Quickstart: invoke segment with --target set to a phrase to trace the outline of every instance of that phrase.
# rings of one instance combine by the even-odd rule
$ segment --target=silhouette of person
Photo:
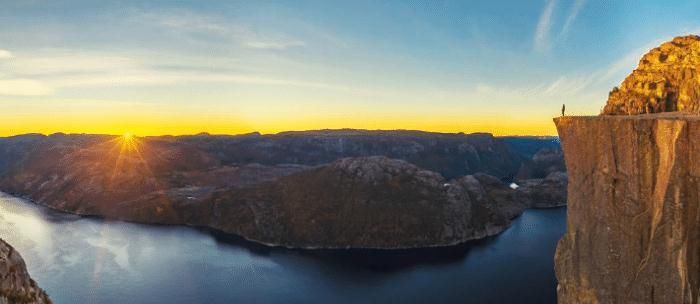
[[[561,116],[565,116],[565,104],[562,104],[561,115]]]

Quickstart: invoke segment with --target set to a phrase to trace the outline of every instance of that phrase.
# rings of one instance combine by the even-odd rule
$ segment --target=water
[[[393,252],[375,251],[325,251],[309,252],[263,247],[236,238],[185,227],[144,225],[78,217],[53,211],[0,193],[0,236],[21,252],[32,275],[57,303],[383,303],[555,303],[556,285],[552,261],[556,243],[565,230],[566,208],[528,210],[514,222],[512,227],[499,236],[450,248]]]

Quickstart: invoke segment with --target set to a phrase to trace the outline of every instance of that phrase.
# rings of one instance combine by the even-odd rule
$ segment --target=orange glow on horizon
[[[274,116],[255,119],[208,117],[197,119],[160,118],[125,120],[117,118],[98,119],[81,117],[72,117],[63,121],[36,118],[34,124],[23,121],[11,121],[3,123],[10,126],[0,128],[0,136],[10,136],[31,133],[38,133],[47,135],[60,132],[65,133],[79,133],[120,135],[126,140],[126,133],[133,137],[137,133],[141,136],[180,135],[191,135],[204,132],[212,134],[228,134],[232,135],[256,132],[271,134],[288,131],[298,131],[327,129],[412,130],[446,133],[464,133],[487,132],[498,136],[517,135],[557,135],[556,130],[551,118],[545,117],[538,118],[504,117],[496,119],[489,117],[437,117],[400,115],[363,114],[365,115],[348,115],[308,117],[286,117]]]
[[[294,105],[288,104],[268,106],[264,100],[257,103],[235,106],[186,106],[175,104],[163,107],[157,104],[125,104],[102,101],[65,102],[49,104],[38,101],[12,104],[14,112],[0,113],[0,137],[31,133],[52,134],[56,132],[121,135],[128,133],[144,136],[175,135],[190,135],[204,132],[212,134],[239,134],[255,132],[270,134],[282,132],[326,129],[409,130],[448,133],[464,133],[487,132],[498,136],[513,135],[556,135],[556,130],[551,118],[559,115],[560,105],[551,108],[550,113],[539,108],[503,111],[493,108],[477,108],[471,109],[443,107],[426,107],[422,104],[403,107],[388,107],[384,105],[362,106],[339,105],[328,107],[314,103]]]

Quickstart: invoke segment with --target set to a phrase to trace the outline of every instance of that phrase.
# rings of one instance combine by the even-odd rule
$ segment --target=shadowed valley
[[[63,211],[145,223],[180,224],[207,227],[238,235],[260,243],[301,248],[411,248],[451,245],[497,233],[508,227],[510,220],[528,207],[550,207],[564,204],[566,179],[561,152],[553,138],[499,138],[486,134],[449,134],[405,131],[326,130],[268,135],[252,134],[229,136],[200,135],[173,137],[149,137],[55,134],[50,136],[26,135],[0,139],[0,190],[31,199],[40,204]],[[520,185],[510,188],[511,181]]]

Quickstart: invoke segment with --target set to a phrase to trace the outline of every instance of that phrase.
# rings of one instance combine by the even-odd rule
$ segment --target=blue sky
[[[571,114],[597,114],[605,102],[608,91],[636,66],[640,56],[651,48],[675,36],[700,32],[700,1],[594,1],[590,0],[500,1],[152,1],[0,1],[0,135],[30,132],[109,132],[134,131],[144,134],[176,134],[201,132],[230,133],[347,127],[392,129],[401,128],[453,132],[485,131],[500,134],[555,134],[550,118],[557,115],[563,102]]]

